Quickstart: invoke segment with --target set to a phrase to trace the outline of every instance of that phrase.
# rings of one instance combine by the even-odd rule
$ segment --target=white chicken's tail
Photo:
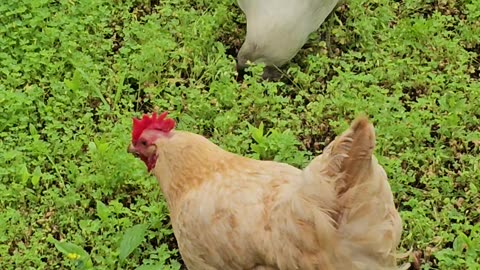
[[[338,137],[327,147],[322,155],[318,157],[306,168],[318,166],[323,169],[315,169],[330,181],[337,193],[336,214],[335,218],[340,241],[338,253],[342,258],[338,261],[343,261],[348,265],[336,269],[396,269],[395,251],[399,243],[402,229],[400,217],[395,207],[391,190],[385,172],[373,155],[375,143],[375,134],[373,126],[366,117],[360,117],[354,121],[348,130]]]

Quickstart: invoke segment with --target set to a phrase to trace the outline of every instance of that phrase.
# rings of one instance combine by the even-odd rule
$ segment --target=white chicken
[[[319,27],[340,1],[341,0],[238,0],[238,4],[246,16],[247,22],[247,32],[245,40],[237,56],[238,64],[237,68],[240,70],[245,69],[247,61],[265,64],[267,66],[279,67],[291,60],[306,42],[309,34],[318,29]]]

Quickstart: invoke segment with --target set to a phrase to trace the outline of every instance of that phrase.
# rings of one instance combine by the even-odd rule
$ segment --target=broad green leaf
[[[21,180],[22,185],[23,184],[27,183],[29,177],[31,176],[26,166],[26,164],[22,164],[21,166],[21,170],[20,168],[19,172]]]
[[[93,152],[97,150],[97,146],[96,146],[95,142],[92,141],[88,143],[88,147],[89,151],[92,151]]]
[[[76,70],[73,75],[73,77],[71,81],[67,79],[64,80],[64,84],[66,85],[68,89],[75,91],[77,91],[80,89],[81,81],[81,73],[77,70]]]
[[[470,247],[470,241],[467,236],[463,233],[459,233],[459,234],[455,239],[453,242],[453,250],[457,251],[458,252],[462,252],[466,249]]]
[[[48,241],[54,244],[57,249],[58,250],[67,256],[67,258],[81,262],[86,268],[90,268],[94,266],[93,265],[90,257],[88,253],[81,247],[75,244],[67,242],[61,242],[57,240],[52,237],[48,237]]]
[[[145,224],[138,224],[126,230],[126,231],[123,236],[118,250],[119,254],[120,261],[122,261],[126,259],[144,240],[145,235],[147,227],[147,225]]]
[[[109,216],[110,212],[107,206],[102,202],[98,200],[96,202],[96,208],[97,216],[103,221],[107,221]]]
[[[470,184],[469,182],[469,187],[470,191],[474,194],[477,194],[478,193],[478,189],[475,184],[471,182]]]
[[[264,126],[263,122],[261,122],[258,128],[254,128],[254,126],[251,130],[252,136],[254,140],[258,143],[262,143],[263,142],[265,138],[263,137],[264,131]]]
[[[37,166],[34,170],[34,172],[32,174],[31,178],[31,182],[33,186],[38,186],[40,179],[42,175],[40,167]]]

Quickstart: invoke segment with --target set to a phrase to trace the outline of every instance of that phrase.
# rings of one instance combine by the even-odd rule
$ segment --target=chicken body
[[[145,137],[154,138],[153,143],[146,152],[132,145],[130,151],[141,155],[145,153],[156,153],[157,160],[152,172],[158,180],[168,204],[173,228],[183,260],[190,270],[218,269],[233,270],[316,270],[395,269],[394,253],[400,239],[401,221],[393,203],[393,198],[385,173],[372,154],[375,139],[372,127],[365,118],[355,122],[350,129],[328,146],[322,155],[316,158],[303,171],[286,164],[269,161],[259,161],[242,157],[225,151],[201,136],[186,132],[172,131],[167,137],[164,133],[151,130],[145,131]]]
[[[307,40],[309,34],[316,30],[320,26],[335,7],[340,0],[238,0],[238,4],[246,16],[247,22],[247,32],[245,41],[240,50],[237,57],[239,70],[245,68],[247,60],[254,62],[261,62],[268,66],[275,66],[280,67],[294,57]]]

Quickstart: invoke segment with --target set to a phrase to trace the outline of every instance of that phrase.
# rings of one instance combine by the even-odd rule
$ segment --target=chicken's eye
[[[140,140],[140,144],[143,146],[147,146],[147,144],[146,140]]]

